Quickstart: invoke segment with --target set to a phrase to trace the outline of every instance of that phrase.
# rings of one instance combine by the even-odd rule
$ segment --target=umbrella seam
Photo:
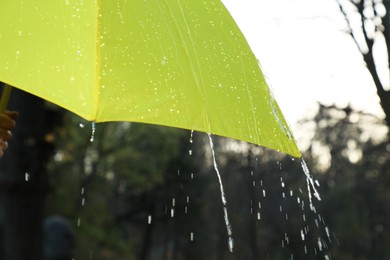
[[[96,0],[96,14],[95,19],[96,17],[95,34],[96,37],[95,42],[95,71],[93,88],[92,115],[92,121],[96,121],[97,117],[98,108],[99,94],[99,90],[100,80],[99,76],[100,66],[100,24],[99,17],[101,0]]]
[[[249,84],[247,78],[244,66],[243,64],[242,55],[240,55],[240,61],[243,74],[243,75],[245,82],[246,91],[248,95],[248,97],[250,104],[251,109],[254,123],[255,127],[256,137],[256,143],[259,143],[259,136],[260,134],[258,128],[258,123],[256,119],[255,111],[253,102],[252,98],[251,93],[248,87]]]
[[[204,103],[205,104],[204,117],[205,122],[208,129],[207,132],[211,134],[211,126],[209,118],[207,111],[208,103],[208,98],[205,94],[205,89],[204,91],[205,86],[203,76],[200,67],[198,55],[192,38],[192,34],[187,22],[183,9],[180,3],[180,1],[177,1],[178,5],[180,9],[180,12],[185,24],[186,29],[191,41],[191,46],[195,54],[196,60],[196,65],[193,63],[188,52],[190,51],[186,49],[186,53],[189,59],[191,71],[192,71],[194,77],[195,83],[200,93],[200,96]],[[179,32],[182,39],[183,39],[182,35],[180,29],[179,30]],[[180,27],[176,24],[177,28],[179,28]],[[186,45],[184,40],[183,40],[183,44],[185,44]],[[198,72],[198,74],[196,70],[200,71]]]

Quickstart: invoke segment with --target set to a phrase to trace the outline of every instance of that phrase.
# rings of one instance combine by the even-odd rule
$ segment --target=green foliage
[[[190,133],[184,130],[140,124],[120,123],[113,123],[97,124],[93,143],[89,142],[92,131],[88,124],[75,117],[69,117],[64,127],[58,130],[58,141],[56,154],[53,161],[50,165],[52,191],[48,199],[47,215],[58,214],[67,217],[74,223],[77,236],[77,258],[87,259],[92,253],[96,259],[131,259],[147,254],[147,250],[152,242],[149,229],[154,228],[154,222],[170,222],[168,213],[171,209],[186,204],[191,192],[186,190],[191,184],[191,174],[195,171],[188,162]],[[170,232],[181,233],[186,229],[186,239],[190,236],[188,225],[176,225]],[[190,222],[192,217],[184,216],[176,208],[175,219],[184,218]],[[191,196],[191,207],[196,207],[196,198]],[[153,225],[147,225],[148,218],[152,219]]]
[[[324,200],[321,210],[336,234],[339,245],[333,247],[332,254],[336,259],[388,259],[390,255],[386,245],[390,243],[390,237],[387,230],[390,225],[388,206],[390,202],[389,190],[390,178],[389,166],[390,161],[387,155],[390,147],[388,141],[387,129],[383,121],[371,115],[353,110],[349,107],[343,108],[320,106],[320,110],[316,117],[317,125],[314,138],[324,148],[316,150],[311,146],[308,152],[311,166],[315,168],[323,156],[331,158],[328,165],[319,178],[323,184],[322,189]]]
[[[80,119],[71,116],[63,127],[58,129],[56,155],[50,165],[50,174],[52,189],[48,200],[47,215],[60,214],[71,220],[74,224],[77,240],[76,259],[199,259],[324,259],[327,254],[336,259],[388,259],[390,253],[386,246],[390,241],[389,233],[390,195],[389,160],[386,155],[390,149],[386,135],[386,128],[381,120],[348,108],[343,109],[321,106],[317,117],[306,122],[314,126],[314,138],[305,154],[305,160],[321,185],[319,189],[322,201],[318,202],[313,196],[314,208],[310,209],[308,186],[300,161],[294,160],[279,153],[241,142],[223,138],[214,137],[215,151],[227,199],[228,215],[233,228],[234,252],[229,252],[219,185],[212,163],[209,141],[206,134],[195,134],[190,142],[191,132],[182,130],[141,124],[119,123],[97,124],[94,143],[90,143],[91,128],[86,122],[84,127],[78,127]]]

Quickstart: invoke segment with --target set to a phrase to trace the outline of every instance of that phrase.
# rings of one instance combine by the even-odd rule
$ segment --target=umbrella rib
[[[101,0],[97,0],[96,3],[96,14],[95,19],[96,17],[95,34],[96,37],[95,42],[95,77],[94,82],[92,88],[93,86],[92,114],[92,121],[96,121],[97,119],[98,104],[99,100],[99,96],[100,76],[99,78],[100,70],[100,44],[101,46],[100,39],[101,39],[100,34],[100,23],[99,19]]]
[[[240,61],[244,78],[245,82],[245,84],[249,100],[252,113],[254,125],[255,125],[256,139],[256,143],[260,143],[259,136],[259,132],[258,123],[256,119],[256,116],[253,102],[251,93],[249,88],[248,85],[249,84],[247,78],[243,62],[242,57],[242,55],[240,55]]]
[[[200,95],[206,107],[204,114],[204,118],[207,128],[208,128],[206,132],[211,133],[211,127],[207,112],[208,103],[208,99],[206,95],[205,94],[205,89],[204,91],[205,86],[203,77],[202,73],[200,69],[200,66],[198,54],[194,45],[194,40],[193,42],[191,31],[190,29],[182,7],[179,0],[177,2],[180,9],[181,15],[183,19],[191,42],[191,46],[195,54],[196,60],[196,65],[193,63],[191,59],[189,54],[187,53],[189,60],[190,65],[195,81],[197,87],[200,93]],[[199,72],[199,76],[198,74],[195,67],[197,67],[197,68]],[[179,29],[180,36],[183,38],[180,31]],[[183,44],[185,44],[185,42],[183,39]],[[176,19],[175,22],[177,23]]]

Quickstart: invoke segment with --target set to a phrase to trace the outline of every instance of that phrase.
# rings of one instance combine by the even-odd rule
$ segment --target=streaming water
[[[223,185],[216,158],[214,149],[214,145],[211,134],[208,134],[211,151],[212,155],[213,165],[219,181],[221,195],[222,205],[223,203],[224,218],[227,230],[228,238],[228,244],[230,252],[233,252],[234,244],[232,229],[228,216],[227,207],[227,203]]]
[[[302,157],[301,161],[301,165],[304,172],[306,176],[307,187],[308,191],[310,207],[311,210],[315,212],[315,208],[312,201],[312,192],[318,201],[322,201],[321,200],[320,196],[316,188],[316,185],[319,186],[319,183],[314,181],[312,176],[311,176],[308,168],[306,163]]]
[[[91,129],[91,134],[90,141],[91,143],[94,142],[95,135],[96,129],[96,124],[97,123],[93,122],[91,124],[92,131]]]

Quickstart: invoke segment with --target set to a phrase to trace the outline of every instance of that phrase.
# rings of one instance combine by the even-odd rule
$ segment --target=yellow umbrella
[[[128,121],[150,123],[206,132],[242,140],[268,147],[297,157],[301,156],[287,124],[264,79],[258,63],[238,27],[220,0],[197,1],[193,0],[112,0],[108,1],[94,0],[90,1],[76,0],[41,0],[37,1],[0,1],[0,80],[65,108],[88,120],[97,122],[114,121]]]

